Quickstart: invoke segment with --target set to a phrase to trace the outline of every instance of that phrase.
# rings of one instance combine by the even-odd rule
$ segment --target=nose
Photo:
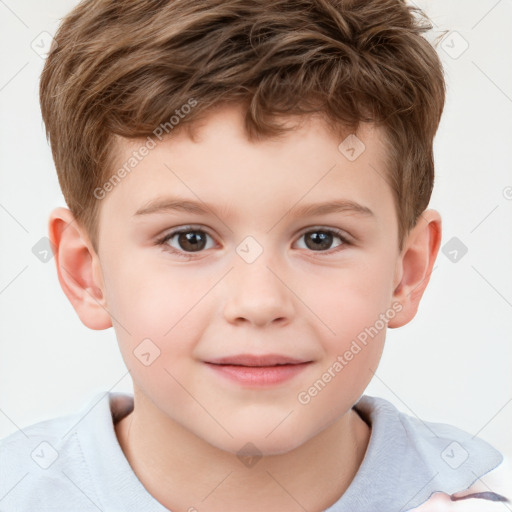
[[[261,256],[251,264],[239,259],[234,268],[227,277],[225,296],[227,297],[224,308],[224,314],[227,321],[233,324],[240,324],[245,323],[260,327],[272,324],[286,325],[291,321],[294,309],[292,298],[293,294],[288,286],[290,286],[272,263],[272,258]]]

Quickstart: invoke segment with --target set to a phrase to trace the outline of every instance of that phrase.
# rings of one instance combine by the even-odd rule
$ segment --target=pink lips
[[[260,355],[241,354],[208,361],[205,363],[217,373],[224,377],[244,385],[257,387],[273,385],[281,383],[291,378],[304,370],[311,362],[276,354]]]

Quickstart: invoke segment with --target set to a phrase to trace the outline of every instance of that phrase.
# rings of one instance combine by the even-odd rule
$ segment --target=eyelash
[[[178,250],[167,244],[167,242],[177,235],[184,233],[195,232],[201,232],[213,238],[208,232],[200,228],[192,226],[185,226],[169,233],[157,240],[156,245],[161,246],[166,251],[178,256],[189,260],[194,258],[194,254],[200,254],[205,251],[189,252]],[[330,255],[339,252],[344,246],[351,245],[351,243],[348,239],[341,231],[332,228],[312,227],[307,230],[302,232],[298,239],[309,233],[321,232],[334,235],[340,239],[342,243],[333,250],[321,251],[316,251],[310,250],[310,252]]]

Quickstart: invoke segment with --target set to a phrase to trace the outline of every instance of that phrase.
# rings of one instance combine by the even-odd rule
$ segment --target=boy
[[[362,395],[379,363],[387,327],[396,328],[412,321],[429,280],[441,239],[441,217],[427,208],[433,185],[432,143],[444,105],[444,77],[436,53],[421,35],[427,28],[403,2],[191,0],[161,1],[85,0],[68,15],[60,27],[41,78],[41,107],[63,192],[70,209],[55,208],[48,224],[60,282],[83,323],[92,329],[114,328],[124,361],[133,379],[134,395],[108,392],[97,396],[77,414],[38,423],[4,439],[1,446],[0,507],[2,511],[379,511],[503,510],[510,507],[510,479],[500,453],[480,439],[448,425],[423,422],[401,413],[385,400]]]

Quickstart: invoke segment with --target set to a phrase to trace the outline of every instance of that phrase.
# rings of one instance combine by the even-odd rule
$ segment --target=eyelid
[[[210,236],[214,237],[213,236],[208,229],[201,225],[188,224],[184,225],[177,226],[166,231],[166,233],[160,236],[160,239],[164,239],[167,237],[184,232],[193,231],[200,231],[204,232]]]
[[[297,237],[303,236],[304,234],[315,230],[327,232],[331,232],[345,239],[349,242],[353,242],[354,238],[349,234],[345,231],[338,228],[322,226],[323,225],[313,225],[302,229],[296,236]],[[183,232],[194,231],[200,231],[204,232],[214,239],[214,237],[209,231],[209,230],[200,225],[189,225],[179,226],[175,228],[171,228],[167,233],[163,235],[158,238],[160,241],[172,236]]]
[[[210,232],[210,231],[202,226],[198,225],[184,225],[172,228],[162,235],[157,238],[157,243],[162,243],[165,239],[169,240],[174,236],[183,233],[194,231],[198,231],[203,232],[209,236],[213,239],[216,239]]]
[[[302,236],[306,233],[313,231],[318,231],[329,232],[335,234],[350,243],[356,242],[355,241],[354,237],[347,232],[339,228],[323,226],[324,225],[314,225],[304,228],[299,232],[298,237]]]

